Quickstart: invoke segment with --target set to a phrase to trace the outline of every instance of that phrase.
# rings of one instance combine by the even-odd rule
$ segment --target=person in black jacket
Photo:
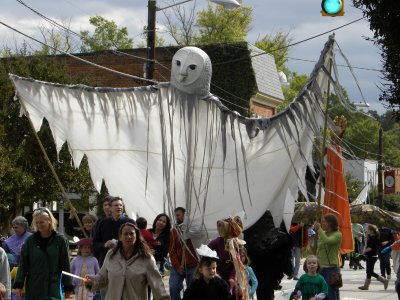
[[[391,229],[384,227],[380,228],[379,229],[379,250],[378,255],[380,263],[380,268],[381,276],[385,278],[390,279],[391,277],[391,268],[390,263],[391,251],[385,252],[386,253],[381,253],[381,249],[382,250],[386,247],[391,245],[394,241],[394,237],[392,232]]]
[[[218,258],[215,251],[211,251],[215,253],[215,257],[202,256],[200,260],[197,268],[194,275],[194,279],[187,289],[185,290],[184,295],[182,300],[232,300],[237,299],[234,293],[231,294],[229,290],[228,285],[217,273],[217,262]]]
[[[171,222],[169,217],[164,213],[160,213],[155,219],[153,223],[152,227],[149,231],[153,236],[155,240],[159,242],[158,246],[154,247],[155,252],[154,255],[157,265],[162,276],[164,276],[164,263],[168,255],[169,248],[170,244],[170,240]]]
[[[87,237],[88,238],[92,238],[92,231],[93,227],[97,220],[97,216],[90,214],[86,214],[82,219],[83,228],[85,232],[85,234],[82,232],[80,228],[79,229],[75,229],[74,227],[75,223],[75,215],[77,215],[77,211],[73,206],[70,211],[70,213],[69,217],[66,222],[65,227],[65,231],[68,235],[72,237],[76,236],[80,239]]]
[[[110,200],[111,210],[111,217],[108,217],[96,223],[95,233],[93,240],[93,244],[95,255],[99,262],[99,265],[102,266],[105,257],[109,249],[115,249],[117,243],[118,237],[118,232],[121,225],[128,222],[132,223],[136,225],[136,222],[132,219],[124,215],[123,212],[124,207],[122,198],[115,197]]]
[[[378,230],[375,225],[369,224],[367,231],[367,242],[363,253],[366,257],[366,277],[365,282],[363,286],[357,287],[361,290],[368,290],[371,282],[371,277],[374,277],[384,285],[384,289],[386,290],[388,286],[388,279],[384,278],[385,277],[380,276],[374,272],[374,267],[376,262],[378,258],[378,252],[380,248],[379,245],[380,235]]]

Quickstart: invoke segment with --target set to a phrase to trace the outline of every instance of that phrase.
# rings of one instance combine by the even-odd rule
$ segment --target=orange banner
[[[341,150],[340,146],[336,146],[336,152],[328,147],[327,150],[327,164],[326,168],[325,191],[324,205],[332,209],[323,208],[323,214],[332,213],[337,216],[339,223],[340,230],[342,234],[342,241],[340,250],[341,254],[348,253],[354,251],[353,239],[352,235],[349,203],[346,183],[344,171],[344,165],[341,156]]]

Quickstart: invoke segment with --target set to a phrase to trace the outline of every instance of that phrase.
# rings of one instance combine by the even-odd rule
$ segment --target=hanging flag
[[[338,213],[333,213],[337,216],[339,223],[339,227],[342,234],[342,241],[340,250],[341,254],[349,253],[354,251],[353,239],[352,234],[349,202],[345,177],[343,160],[341,156],[341,150],[340,146],[333,146],[334,148],[327,147],[327,164],[326,168],[325,191],[324,205],[332,209],[330,210],[324,207],[323,215],[335,211]]]

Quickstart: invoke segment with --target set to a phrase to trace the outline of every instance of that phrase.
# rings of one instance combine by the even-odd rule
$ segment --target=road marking
[[[341,299],[346,300],[366,300],[368,299],[360,298],[354,298],[344,297]]]

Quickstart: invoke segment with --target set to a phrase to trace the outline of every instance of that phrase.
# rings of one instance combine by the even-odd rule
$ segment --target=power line
[[[45,20],[54,26],[55,26],[60,29],[73,34],[81,39],[84,37],[80,34],[70,29],[50,18],[44,15],[38,11],[29,6],[21,0],[15,0]],[[150,59],[137,56],[123,52],[120,51],[115,49],[114,52],[133,57],[143,60],[148,61],[152,61],[158,65],[168,70],[168,68],[159,62],[155,60],[150,60]]]
[[[381,72],[381,70],[373,68],[359,67],[352,66],[353,69],[355,69],[371,71]],[[316,63],[317,61],[305,59],[291,57],[287,57],[288,59],[307,62],[313,63]],[[336,66],[344,67],[348,68],[348,65],[336,64]]]
[[[47,17],[31,7],[26,4],[21,0],[16,0],[16,1],[30,10],[54,26],[60,29],[71,33],[81,38],[83,36],[79,34],[51,19]],[[360,19],[353,21],[320,34],[298,42],[290,44],[286,46],[276,49],[272,50],[268,53],[276,51],[302,43],[330,32],[349,25],[364,18],[360,18]],[[144,60],[149,61],[148,59],[123,52],[117,50],[113,50],[114,52]],[[217,86],[213,85],[215,87],[237,98],[246,103],[248,103],[248,100],[240,98]],[[261,55],[268,54],[265,52],[261,52],[250,57],[255,57]],[[169,69],[155,60],[152,60],[156,63],[166,69],[169,70]],[[232,62],[232,60],[226,62],[213,64],[216,65]],[[249,109],[236,105],[246,110]],[[235,61],[243,60],[244,59],[239,59]],[[54,50],[64,52],[57,49]],[[33,39],[38,42],[40,41]],[[27,36],[30,38],[32,37]],[[42,44],[44,43],[39,42]]]
[[[364,16],[360,18],[352,21],[332,29],[324,32],[305,39],[301,40],[297,42],[293,43],[274,49],[271,50],[267,52],[261,52],[257,54],[251,56],[251,57],[255,57],[268,54],[291,47],[303,43],[321,36],[330,33],[334,31],[350,25],[364,19]],[[233,60],[225,62],[221,62],[213,65],[222,65],[228,63],[237,62],[242,61],[247,59],[247,57],[243,58],[240,58]]]

